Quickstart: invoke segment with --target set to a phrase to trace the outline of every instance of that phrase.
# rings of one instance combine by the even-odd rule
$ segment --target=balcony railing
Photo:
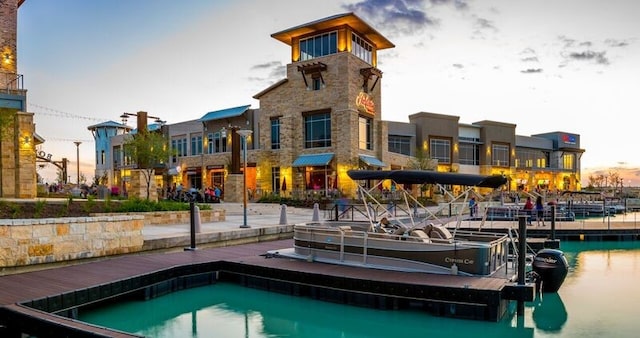
[[[18,95],[24,95],[25,90],[24,89],[24,78],[22,74],[9,73],[5,72],[0,72],[0,86],[1,84],[0,91],[1,91],[7,94]]]

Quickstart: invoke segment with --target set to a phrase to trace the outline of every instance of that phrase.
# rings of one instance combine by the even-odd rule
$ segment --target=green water
[[[612,243],[578,243],[564,242],[562,247],[571,265],[571,270],[558,294],[545,294],[542,298],[526,304],[524,317],[515,316],[515,302],[509,314],[500,323],[495,323],[436,317],[417,311],[384,311],[336,304],[256,290],[224,283],[182,291],[148,301],[125,302],[79,314],[80,320],[150,337],[338,337],[346,338],[361,337],[578,337],[637,337],[640,326],[640,294],[638,290],[640,275],[640,242]]]

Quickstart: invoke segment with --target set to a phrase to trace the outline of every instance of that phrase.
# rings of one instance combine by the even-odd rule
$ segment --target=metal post
[[[519,220],[518,250],[518,270],[517,272],[518,286],[524,286],[526,281],[525,278],[525,269],[526,249],[527,227],[526,228],[527,220],[527,216],[520,216],[518,220]],[[517,316],[524,316],[524,312],[525,306],[524,301],[520,298],[517,302]]]
[[[190,250],[195,250],[196,248],[196,240],[195,219],[195,204],[192,200],[190,203],[190,246],[189,248],[185,248],[185,251]]]
[[[556,206],[555,204],[551,206],[551,240],[555,241],[555,234],[556,216]]]
[[[80,185],[80,178],[79,153],[79,145],[82,143],[79,141],[75,141],[74,144],[76,145],[77,149],[77,186],[79,189]]]
[[[243,223],[239,228],[251,228],[247,223],[247,184],[246,180],[247,172],[247,137],[252,134],[252,130],[240,130],[236,132],[241,136],[243,144],[243,203]]]

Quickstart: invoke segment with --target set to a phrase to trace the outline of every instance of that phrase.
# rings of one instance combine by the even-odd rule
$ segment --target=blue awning
[[[203,116],[199,121],[204,122],[215,120],[240,116],[241,115],[250,108],[250,105],[243,105],[245,106],[240,106],[221,110],[209,112]]]
[[[325,166],[329,164],[333,157],[335,153],[323,153],[321,154],[313,154],[301,155],[294,161],[292,165],[293,167],[316,166]]]
[[[386,164],[375,157],[367,155],[361,155],[363,154],[359,155],[360,160],[361,160],[365,163],[370,166],[379,167],[386,167]]]

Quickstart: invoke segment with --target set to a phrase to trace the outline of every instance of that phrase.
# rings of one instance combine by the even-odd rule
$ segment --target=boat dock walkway
[[[134,254],[61,264],[3,271],[0,277],[0,336],[13,337],[25,332],[35,336],[100,337],[136,337],[130,334],[88,324],[73,319],[84,306],[127,295],[148,299],[185,288],[225,281],[260,289],[340,303],[384,309],[418,308],[434,315],[481,320],[498,321],[505,313],[509,298],[524,297],[513,293],[513,287],[508,291],[506,278],[472,277],[384,271],[266,257],[265,252],[292,247],[291,233],[287,233],[296,223],[310,222],[315,215],[312,209],[286,208],[286,224],[282,224],[282,206],[250,204],[247,213],[247,224],[251,228],[240,228],[244,221],[242,205],[226,203],[221,205],[226,211],[226,221],[200,224],[200,239],[216,234],[233,239],[224,241],[228,244],[204,243],[188,250],[181,244],[190,239],[190,224],[177,225],[145,226],[143,233],[145,240],[163,249]],[[601,219],[582,222],[564,222],[555,225],[559,231],[573,231],[576,235],[587,231],[622,231],[638,238],[638,228],[634,218],[621,223],[622,217],[618,215],[615,222],[605,222]],[[490,228],[486,223],[484,229],[498,228],[498,223],[504,227],[508,222],[493,222]],[[264,239],[271,232],[285,239],[273,240]],[[548,223],[546,228],[532,226],[530,231],[549,231]],[[463,222],[462,227],[474,225]],[[325,219],[322,210],[319,217]]]

